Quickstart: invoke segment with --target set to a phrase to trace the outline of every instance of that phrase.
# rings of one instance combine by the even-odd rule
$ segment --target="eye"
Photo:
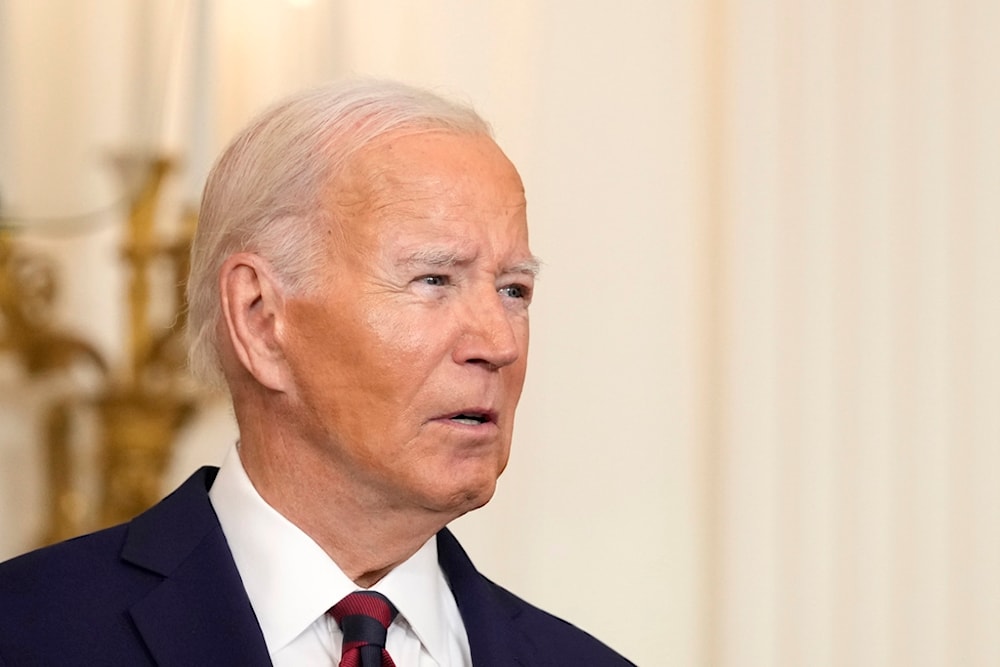
[[[514,299],[527,300],[530,298],[530,290],[527,286],[519,284],[512,284],[501,287],[498,291],[502,296]]]
[[[431,286],[446,286],[450,284],[449,276],[433,274],[419,277],[416,282]]]

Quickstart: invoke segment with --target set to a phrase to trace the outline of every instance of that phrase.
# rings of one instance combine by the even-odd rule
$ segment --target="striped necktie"
[[[379,593],[370,591],[358,591],[348,595],[330,609],[328,613],[334,618],[344,635],[341,661],[339,667],[396,667],[385,647],[387,629],[398,612],[390,601]]]

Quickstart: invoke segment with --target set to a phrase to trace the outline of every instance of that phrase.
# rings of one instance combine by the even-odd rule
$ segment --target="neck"
[[[400,564],[409,558],[453,518],[422,510],[390,507],[369,494],[359,493],[349,480],[342,479],[335,467],[301,443],[291,443],[273,433],[267,441],[241,436],[240,458],[247,475],[257,491],[266,502],[313,539],[349,578],[362,588],[369,588]]]

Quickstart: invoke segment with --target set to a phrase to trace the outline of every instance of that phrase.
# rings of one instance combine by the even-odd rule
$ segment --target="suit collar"
[[[477,667],[510,667],[518,665],[537,664],[537,655],[532,651],[530,639],[522,634],[514,621],[522,612],[521,607],[514,603],[514,598],[497,587],[477,571],[464,550],[450,531],[444,528],[438,535],[438,554],[439,562],[451,587],[464,623],[470,644],[472,663]]]
[[[121,556],[124,561],[162,576],[164,580],[129,610],[132,619],[156,664],[166,667],[178,667],[196,664],[255,666],[270,665],[265,642],[207,493],[217,473],[217,468],[202,468],[162,502],[130,522]],[[536,663],[538,656],[515,622],[522,610],[515,600],[480,574],[450,531],[443,529],[438,535],[438,560],[454,594],[469,639],[473,664],[477,667],[509,667]]]
[[[123,560],[162,576],[164,580],[130,609],[130,616],[157,665],[176,666],[198,664],[231,665],[271,665],[263,638],[207,493],[217,472],[216,468],[202,468],[166,499],[130,523],[121,556]]]
[[[217,468],[204,467],[200,469],[165,499],[130,522],[121,555],[125,561],[163,576],[169,576],[219,524],[208,498],[208,492],[218,472]]]

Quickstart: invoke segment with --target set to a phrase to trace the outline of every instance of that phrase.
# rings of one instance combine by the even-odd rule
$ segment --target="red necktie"
[[[328,613],[333,617],[343,632],[344,637],[340,667],[396,667],[385,647],[387,629],[398,612],[388,599],[376,592],[368,591],[358,591],[348,595],[330,609]]]

